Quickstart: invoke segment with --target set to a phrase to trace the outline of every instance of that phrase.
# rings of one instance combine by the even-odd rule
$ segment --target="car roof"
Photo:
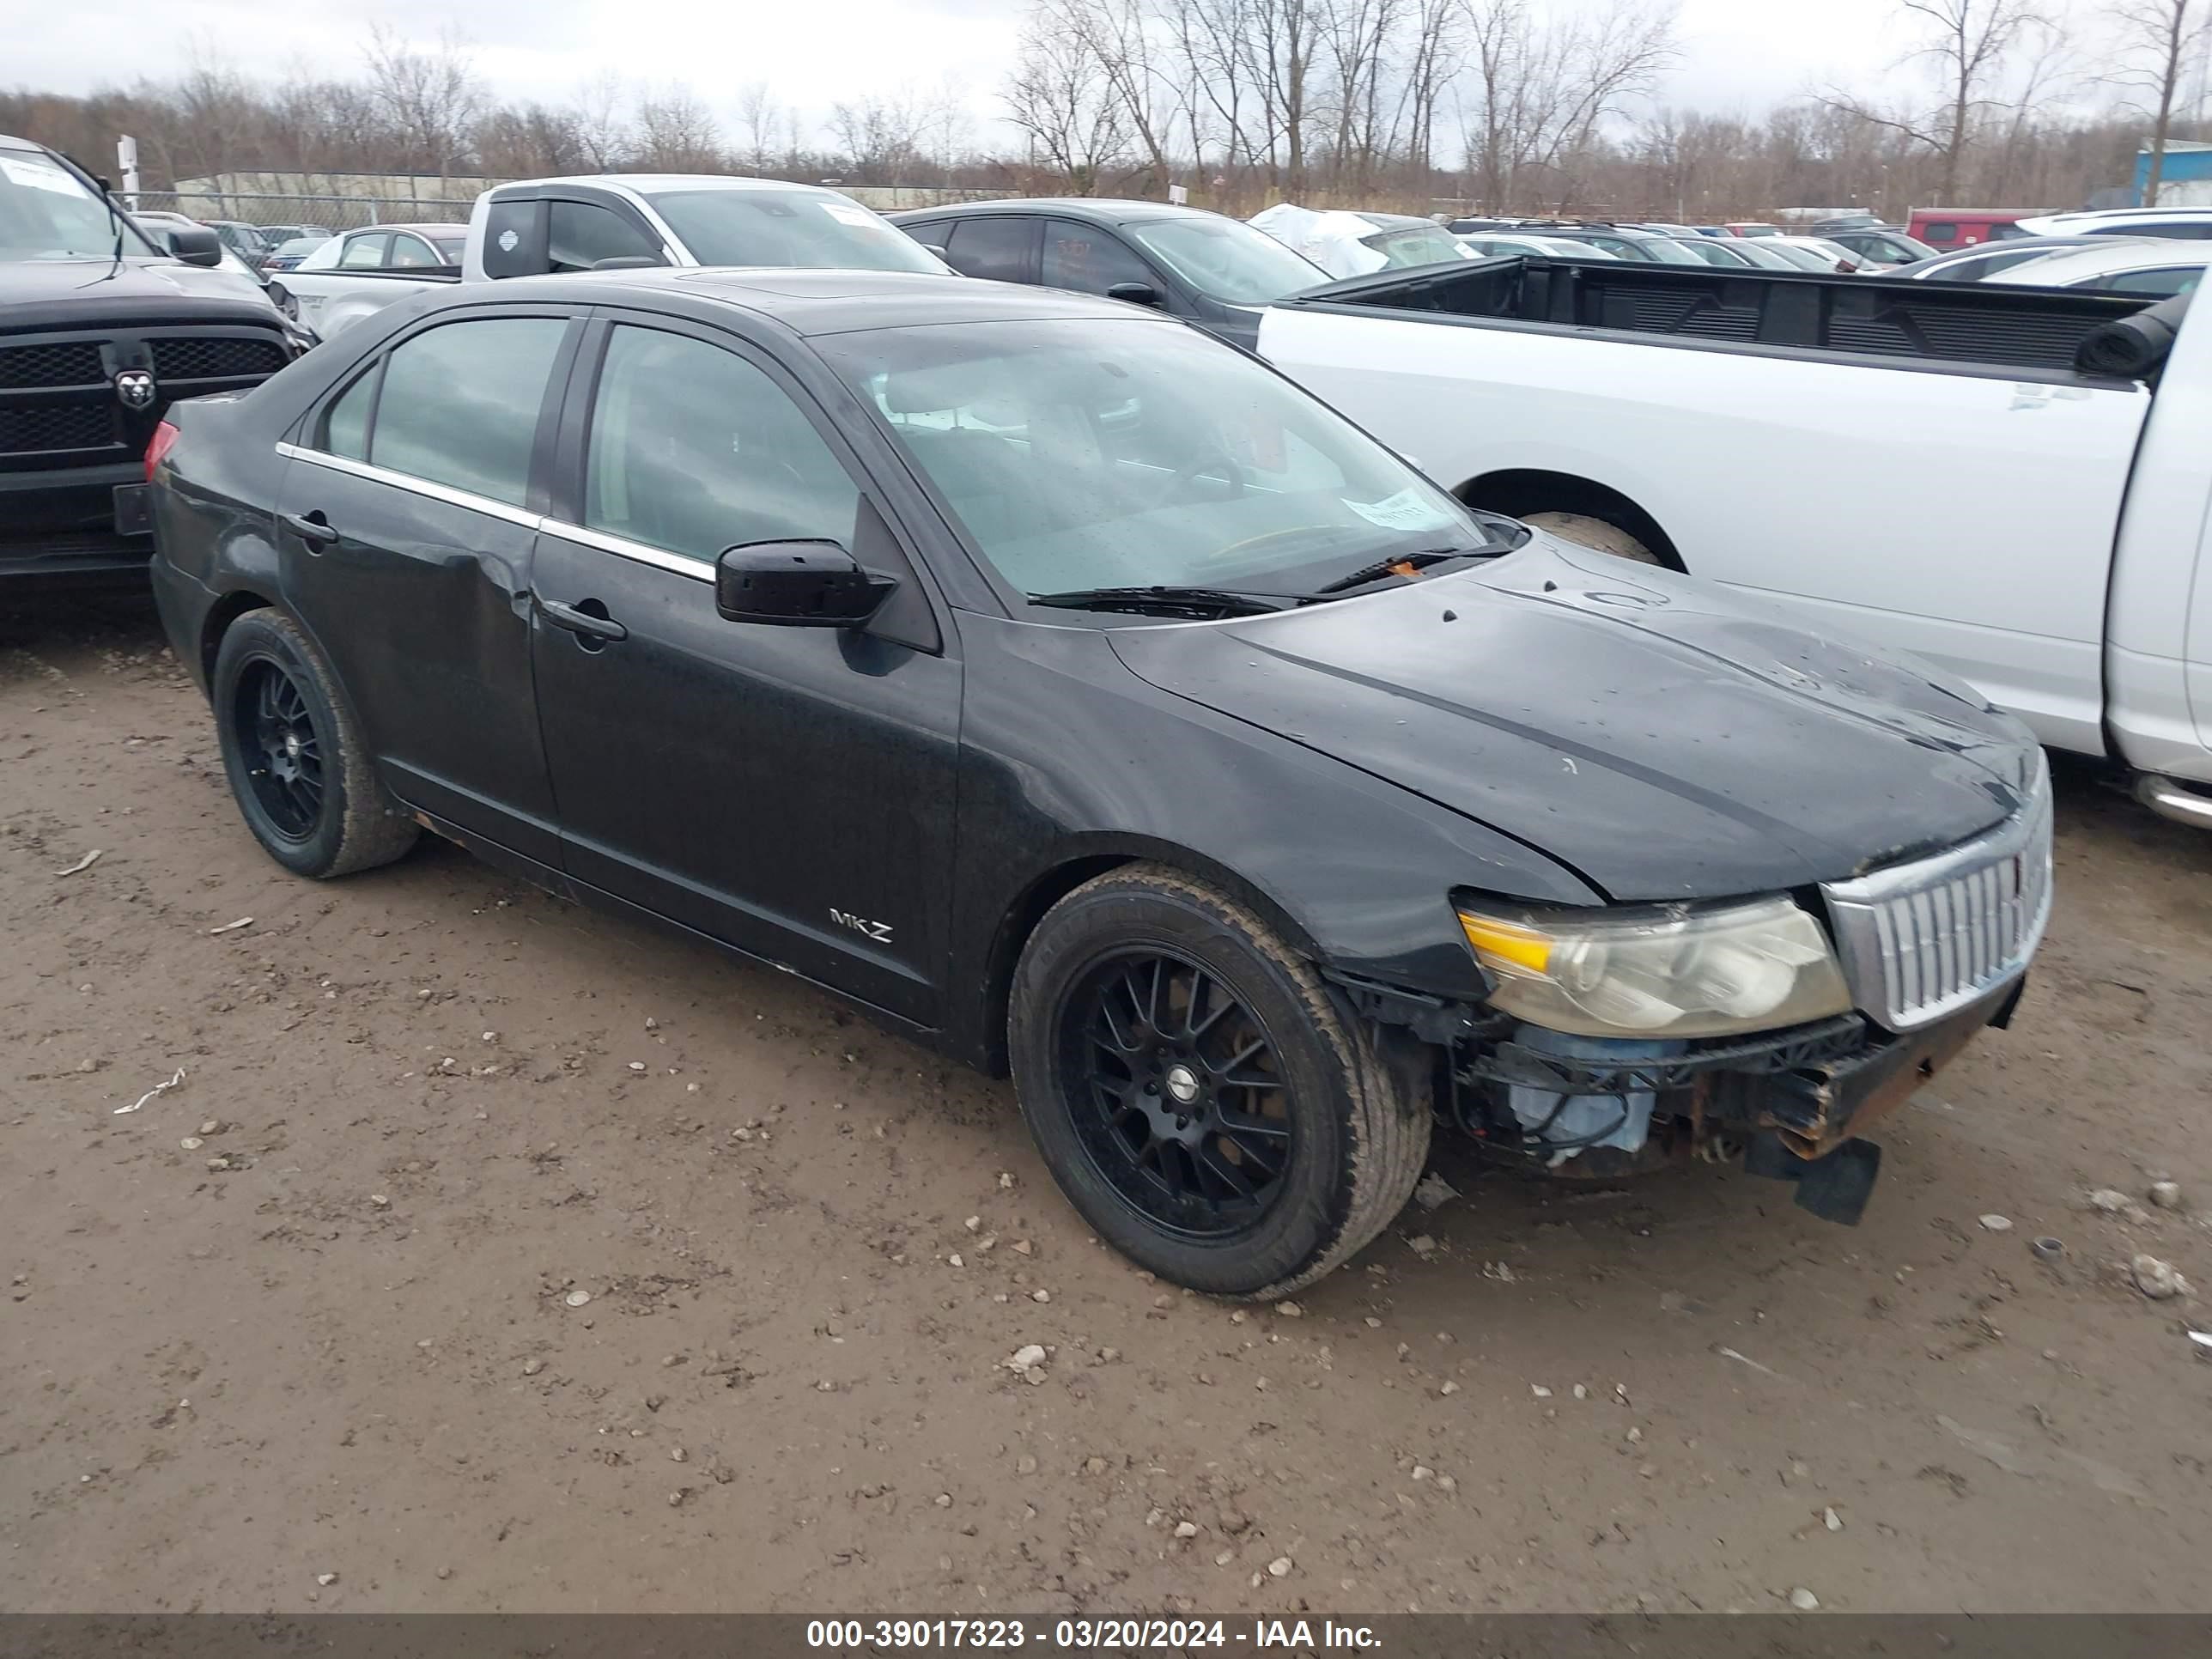
[[[2197,240],[2136,239],[2099,239],[2116,242],[2112,247],[2086,246],[2052,252],[2045,257],[2030,259],[1990,275],[1984,280],[1996,284],[2037,286],[2066,286],[2084,279],[2141,270],[2212,264],[2212,243]]]
[[[575,273],[507,279],[491,285],[465,285],[443,296],[453,305],[514,299],[635,304],[644,295],[729,307],[771,319],[801,337],[876,329],[1006,320],[1092,319],[1182,326],[1163,314],[1116,301],[1038,287],[922,272],[761,267],[710,267]]]
[[[434,236],[442,234],[448,236],[465,235],[468,228],[465,223],[449,222],[408,222],[383,223],[357,228],[343,234],[352,235],[380,231],[404,231]]]
[[[1101,224],[1123,225],[1170,219],[1217,219],[1222,216],[1203,209],[1144,199],[1025,198],[981,200],[902,210],[886,216],[899,225],[939,219],[988,214],[1050,214]]]

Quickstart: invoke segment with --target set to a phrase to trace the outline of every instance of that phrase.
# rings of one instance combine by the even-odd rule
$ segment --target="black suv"
[[[142,580],[151,544],[145,510],[144,455],[172,398],[252,387],[296,356],[307,337],[279,313],[252,280],[217,268],[222,249],[216,232],[198,227],[166,231],[162,248],[109,200],[103,185],[61,155],[23,140],[0,136],[0,588],[111,579]]]

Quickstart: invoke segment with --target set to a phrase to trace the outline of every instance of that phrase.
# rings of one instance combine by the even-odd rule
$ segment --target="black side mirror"
[[[1137,282],[1126,282],[1111,284],[1105,291],[1105,297],[1128,303],[1156,308],[1164,308],[1164,301],[1159,291],[1150,283]]]
[[[716,599],[719,613],[727,620],[774,625],[812,627],[855,627],[868,623],[897,585],[895,578],[866,571],[840,544],[828,540],[786,540],[743,544],[726,549],[716,561]]]
[[[167,229],[166,238],[170,253],[183,264],[212,269],[221,264],[222,246],[218,233],[204,226]]]

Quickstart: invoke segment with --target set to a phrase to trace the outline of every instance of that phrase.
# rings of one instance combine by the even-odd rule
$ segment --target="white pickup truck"
[[[1908,650],[1955,673],[2031,726],[2047,745],[2123,763],[2145,802],[2168,817],[2212,828],[2212,317],[2185,326],[2186,298],[2163,301],[2067,291],[1513,258],[1357,277],[1278,302],[1262,319],[1258,351],[1472,503],[1519,516],[1606,550],[1652,560],[1813,611],[1840,634]]]
[[[870,210],[836,191],[775,180],[719,175],[592,175],[525,181],[496,186],[477,198],[467,225],[374,227],[334,239],[278,280],[298,303],[300,318],[325,337],[385,306],[434,285],[623,267],[732,265],[893,270],[944,274],[943,262]]]

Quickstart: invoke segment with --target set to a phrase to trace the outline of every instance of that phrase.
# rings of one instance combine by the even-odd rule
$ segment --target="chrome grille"
[[[1861,1009],[1894,1032],[1929,1024],[1971,1004],[2018,974],[2032,955],[2047,924],[2051,898],[2052,805],[2047,763],[2038,750],[2025,807],[1992,831],[1941,854],[1853,880],[1822,885],[1844,972]]]

